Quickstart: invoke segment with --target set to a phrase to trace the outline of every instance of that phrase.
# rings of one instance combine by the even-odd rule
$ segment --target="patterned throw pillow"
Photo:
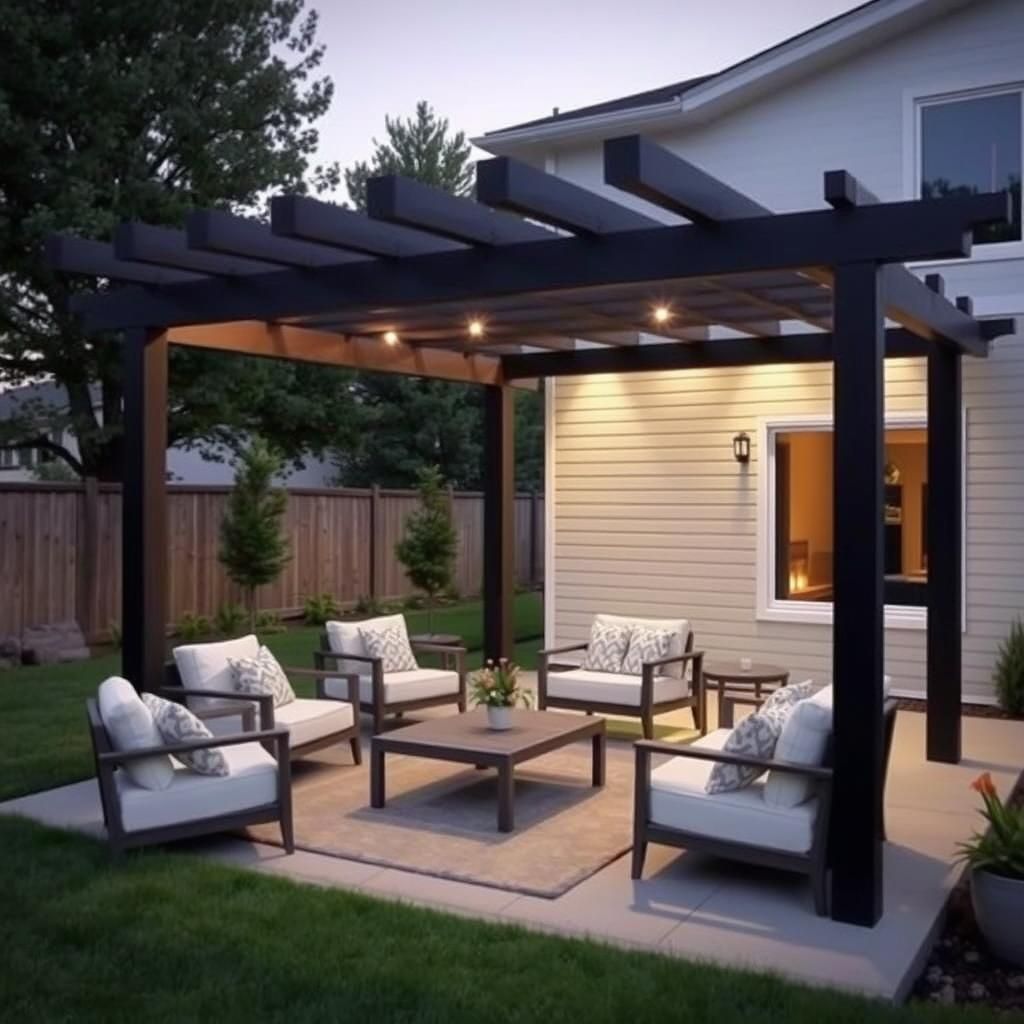
[[[767,699],[760,709],[761,715],[781,716],[782,725],[792,712],[796,704],[812,695],[813,684],[811,680],[796,684],[790,684],[777,688]]]
[[[163,740],[167,744],[213,738],[213,733],[186,707],[146,692],[142,698],[152,715]],[[224,753],[218,748],[205,748],[189,752],[174,754],[175,758],[197,773],[202,775],[225,776],[229,775],[229,767]]]
[[[385,673],[417,670],[418,666],[407,637],[399,626],[390,625],[382,627],[360,627],[359,632],[368,656],[382,659],[382,666]]]
[[[623,662],[621,671],[628,674],[642,675],[642,664],[660,660],[670,655],[673,640],[677,634],[670,630],[656,629],[637,624],[631,631],[628,648]]]
[[[745,717],[732,729],[723,746],[723,752],[763,759],[772,759],[785,717],[778,709],[767,714],[760,712]],[[765,770],[756,767],[721,763],[715,763],[705,785],[705,791],[711,794],[733,791],[745,788],[763,774]]]
[[[606,624],[595,620],[592,626],[586,654],[581,667],[586,670],[614,673],[623,671],[623,662],[629,643],[631,627],[623,624]]]
[[[255,658],[228,659],[232,671],[235,689],[240,693],[249,696],[272,696],[274,700],[274,707],[280,707],[296,700],[296,695],[283,669],[275,657],[266,646],[261,646]]]

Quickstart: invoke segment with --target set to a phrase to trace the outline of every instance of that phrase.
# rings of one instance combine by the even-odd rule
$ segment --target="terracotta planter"
[[[971,876],[971,891],[972,903],[978,926],[991,950],[996,956],[1018,966],[1024,965],[1024,881],[994,874],[984,870],[974,870]]]
[[[512,708],[505,706],[487,706],[488,727],[493,730],[500,731],[511,729],[513,724],[512,719]]]

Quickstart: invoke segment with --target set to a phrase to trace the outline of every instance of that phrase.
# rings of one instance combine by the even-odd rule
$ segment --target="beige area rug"
[[[352,766],[347,746],[324,751],[293,765],[293,798],[296,845],[305,850],[550,898],[563,894],[619,856],[631,847],[633,760],[631,743],[608,742],[605,787],[591,787],[591,743],[586,740],[527,762],[517,769],[515,779],[515,832],[497,832],[496,772],[395,754],[386,756],[387,807],[378,810],[369,807],[368,744],[364,745],[364,765]],[[281,845],[277,825],[251,827],[248,834],[259,841]]]

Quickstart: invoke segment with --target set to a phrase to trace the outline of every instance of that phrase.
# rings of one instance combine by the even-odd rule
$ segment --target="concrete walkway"
[[[731,865],[681,851],[651,846],[643,881],[630,880],[628,855],[620,858],[557,899],[551,900],[301,851],[289,857],[276,848],[233,839],[212,840],[190,847],[203,855],[247,869],[321,885],[334,886],[464,914],[725,965],[779,973],[796,981],[842,988],[888,999],[901,999],[907,994],[939,927],[946,900],[961,871],[953,864],[954,848],[978,826],[978,800],[969,783],[982,771],[990,771],[1004,796],[1012,788],[1021,769],[1024,723],[982,718],[964,719],[964,761],[958,766],[930,764],[924,760],[924,716],[912,713],[899,713],[886,804],[889,839],[885,849],[885,915],[875,930],[843,925],[815,916],[806,879],[739,865]],[[1,804],[0,812],[22,814],[46,824],[102,835],[101,812],[96,784],[88,781]]]

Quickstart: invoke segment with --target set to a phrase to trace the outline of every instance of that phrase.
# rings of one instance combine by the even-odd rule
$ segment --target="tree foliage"
[[[0,384],[16,385],[51,376],[66,392],[67,400],[26,407],[21,415],[0,425],[0,444],[29,443],[48,449],[78,472],[116,480],[121,463],[122,387],[119,342],[112,336],[86,338],[67,311],[69,295],[96,286],[51,272],[43,260],[43,239],[56,230],[107,240],[125,219],[179,227],[194,206],[249,210],[271,189],[299,191],[338,184],[337,167],[309,167],[319,139],[313,125],[329,109],[333,88],[329,78],[317,75],[324,49],[316,43],[317,16],[299,0],[184,0],[164,4],[117,0],[94,4],[53,0],[0,0]],[[289,456],[334,439],[314,431],[344,416],[349,376],[310,369],[267,366],[213,353],[176,348],[172,354],[170,442],[202,447],[256,428],[269,432]],[[77,440],[78,454],[51,438],[68,428]],[[309,422],[302,446],[297,446],[293,425]],[[286,410],[285,428],[278,432],[278,415]]]
[[[400,174],[437,187],[456,195],[468,195],[473,190],[474,178],[470,157],[471,147],[462,131],[450,133],[448,119],[438,117],[428,101],[419,101],[414,116],[407,118],[385,116],[386,141],[373,140],[374,152],[369,161],[360,161],[344,171],[344,181],[351,200],[358,210],[366,208],[366,180],[371,177],[388,174]]]
[[[221,524],[219,558],[230,579],[243,588],[252,628],[256,625],[256,590],[277,578],[291,557],[288,541],[281,530],[287,502],[287,493],[273,485],[274,476],[282,469],[282,458],[262,439],[257,437],[241,455],[236,470],[235,480]]]
[[[452,523],[448,499],[443,489],[443,477],[436,466],[425,466],[418,473],[419,506],[406,520],[404,536],[395,547],[396,557],[404,567],[409,581],[427,595],[429,631],[433,606],[438,594],[451,585],[457,546],[457,535]]]

